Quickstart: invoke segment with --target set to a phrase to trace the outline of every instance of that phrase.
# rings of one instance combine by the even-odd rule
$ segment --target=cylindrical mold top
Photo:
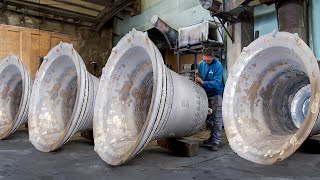
[[[225,87],[223,106],[223,117],[225,130],[231,147],[237,154],[246,159],[261,164],[271,164],[284,159],[291,155],[301,144],[308,136],[317,118],[319,109],[320,77],[319,69],[313,53],[305,43],[300,39],[298,35],[285,32],[273,32],[273,33],[260,37],[245,48],[237,60],[231,71]],[[290,108],[293,97],[300,89],[310,83],[311,89],[309,109],[302,124],[297,125],[292,118]]]
[[[1,94],[0,99],[0,139],[6,138],[16,130],[21,124],[26,122],[30,96],[31,92],[31,85],[32,83],[28,72],[26,68],[17,56],[13,55],[10,55],[0,62],[0,90]]]
[[[164,63],[160,52],[150,39],[146,33],[141,32],[133,30],[120,40],[116,47],[112,51],[107,64],[104,68],[98,91],[98,97],[95,104],[94,122],[93,125],[95,145],[95,150],[104,161],[111,165],[120,165],[129,160],[139,153],[150,141],[160,138],[190,136],[200,130],[205,121],[208,108],[208,103],[206,94],[204,90],[193,82],[173,72],[166,67]]]
[[[139,32],[134,29],[123,38],[119,42],[113,49],[107,64],[104,68],[100,83],[100,87],[98,91],[99,97],[96,101],[93,125],[95,145],[95,150],[100,156],[104,160],[112,165],[116,165],[121,164],[126,161],[144,146],[146,141],[150,138],[149,136],[157,119],[157,115],[162,94],[163,83],[165,69],[161,55],[159,51],[148,37],[147,33]],[[135,95],[129,102],[125,102],[130,99],[129,94]],[[125,103],[131,103],[133,107],[127,107]],[[156,104],[154,107],[152,104]]]
[[[50,50],[36,75],[30,102],[29,121],[29,136],[31,142],[39,151],[48,152],[58,148],[71,138],[71,136],[82,128],[87,125],[89,116],[88,109],[92,109],[90,102],[92,102],[94,97],[93,88],[93,80],[89,78],[90,74],[87,71],[84,63],[82,59],[70,43],[61,43]]]

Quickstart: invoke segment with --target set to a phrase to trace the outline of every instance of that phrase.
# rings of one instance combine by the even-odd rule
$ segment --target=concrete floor
[[[28,136],[27,131],[18,131],[8,139],[0,142],[0,178],[5,179],[88,179],[159,179],[163,180],[168,179],[238,179],[320,179],[320,154],[310,154],[297,152],[288,159],[272,166],[265,166],[259,165],[246,161],[234,154],[226,143],[226,138],[223,139],[224,143],[222,149],[218,152],[213,152],[205,148],[201,148],[198,157],[177,157],[172,153],[152,143],[141,153],[128,163],[120,167],[113,167],[109,166],[94,152],[92,143],[84,139],[78,138],[68,143],[56,152],[50,153],[43,153],[36,150],[28,140]],[[208,132],[202,132],[192,138],[199,140],[204,139]]]

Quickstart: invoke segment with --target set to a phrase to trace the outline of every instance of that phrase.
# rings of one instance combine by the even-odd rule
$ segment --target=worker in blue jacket
[[[209,107],[213,110],[212,114],[208,115],[207,120],[207,124],[210,129],[210,138],[202,143],[205,145],[211,147],[211,150],[217,151],[220,144],[221,139],[222,127],[222,96],[224,88],[222,77],[222,73],[223,69],[222,64],[214,57],[214,53],[213,49],[209,48],[204,48],[202,56],[203,60],[198,64],[198,71],[199,75],[197,75],[195,81],[203,87],[208,97],[208,101]]]

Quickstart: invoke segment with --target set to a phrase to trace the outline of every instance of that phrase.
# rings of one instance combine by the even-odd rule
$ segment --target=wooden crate
[[[35,74],[38,69],[40,65],[40,59],[44,57],[49,51],[53,47],[61,42],[61,41],[66,42],[72,43],[77,51],[79,42],[78,40],[78,36],[46,31],[41,30],[14,26],[0,25],[0,60],[1,60],[10,54],[14,54],[19,56],[27,68],[33,80],[35,78]]]

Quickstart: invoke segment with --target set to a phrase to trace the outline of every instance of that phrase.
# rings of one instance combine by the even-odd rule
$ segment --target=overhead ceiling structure
[[[0,8],[4,11],[6,10],[16,12],[25,15],[40,17],[43,19],[51,19],[58,20],[70,23],[74,23],[80,25],[89,26],[99,31],[103,25],[116,15],[121,12],[132,16],[140,14],[141,8],[141,0],[0,0]]]

